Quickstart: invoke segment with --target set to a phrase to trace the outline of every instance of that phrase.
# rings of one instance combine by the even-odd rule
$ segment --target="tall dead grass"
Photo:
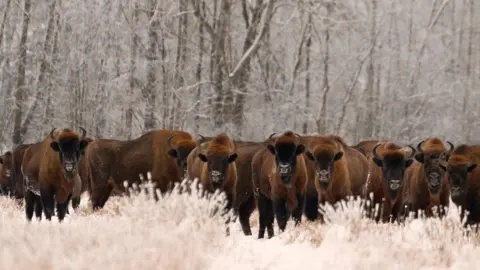
[[[335,211],[331,208],[322,209],[326,217],[326,224],[305,221],[296,229],[290,222],[285,232],[279,233],[277,228],[275,238],[256,240],[257,224],[256,213],[251,220],[254,236],[244,237],[238,222],[234,225],[228,238],[225,234],[224,218],[213,210],[225,204],[223,198],[218,194],[207,199],[200,196],[196,185],[191,185],[192,195],[175,192],[155,203],[143,191],[128,197],[111,198],[102,211],[92,213],[89,209],[88,196],[83,197],[80,211],[72,214],[61,224],[54,218],[52,222],[40,221],[26,222],[23,209],[7,198],[0,198],[0,269],[297,269],[301,267],[319,269],[399,269],[474,269],[480,260],[480,250],[475,237],[466,237],[454,208],[444,220],[432,219],[420,219],[408,221],[403,225],[385,224],[376,224],[362,217],[362,208],[359,200],[351,200]]]

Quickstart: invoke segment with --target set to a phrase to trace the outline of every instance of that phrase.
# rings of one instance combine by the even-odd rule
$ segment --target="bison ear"
[[[80,142],[79,149],[81,150],[87,147],[88,143],[89,142],[85,140],[81,140]]]
[[[407,168],[411,166],[413,162],[413,159],[409,159],[405,161],[405,168]]]
[[[275,155],[275,147],[273,145],[269,144],[268,143],[267,147],[270,152]]]
[[[172,157],[176,158],[178,157],[176,149],[170,149],[167,151],[168,155],[170,155]]]
[[[477,166],[477,164],[473,164],[469,166],[467,170],[468,172],[472,172]]]
[[[343,157],[344,153],[343,152],[339,152],[335,155],[334,160],[337,161],[339,160]]]
[[[418,154],[414,154],[416,155],[414,156],[417,161],[421,163],[424,163],[424,157],[423,153],[416,153]]]
[[[58,152],[60,151],[59,146],[59,144],[57,142],[53,141],[50,143],[50,147],[55,151]]]
[[[200,153],[199,155],[198,153],[198,157],[199,157],[201,161],[206,162],[207,162],[207,158],[204,154]]]
[[[3,158],[0,157],[0,164],[3,164]]]
[[[237,153],[234,153],[230,155],[228,159],[228,163],[230,163],[234,162],[237,158],[238,157]]]
[[[298,155],[302,154],[305,150],[305,146],[302,144],[298,144],[300,145],[297,145],[296,151],[296,155]]]
[[[373,161],[377,166],[382,167],[383,167],[383,163],[382,160],[379,159],[375,157],[373,157]]]
[[[313,155],[310,151],[307,151],[305,152],[307,157],[311,160],[314,161],[315,159]]]

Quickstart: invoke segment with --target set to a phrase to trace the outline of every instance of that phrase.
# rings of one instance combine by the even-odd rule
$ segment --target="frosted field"
[[[88,195],[83,196],[80,211],[72,214],[60,225],[55,216],[52,223],[44,221],[27,224],[23,210],[8,198],[0,197],[0,269],[243,269],[454,269],[477,269],[480,264],[480,250],[477,237],[463,237],[460,228],[460,221],[454,217],[456,210],[451,210],[447,219],[442,222],[435,220],[415,220],[403,226],[391,225],[378,225],[362,218],[358,202],[351,202],[342,210],[335,213],[327,209],[328,222],[324,225],[304,221],[300,227],[295,228],[289,223],[286,231],[269,240],[257,240],[257,216],[255,212],[251,219],[252,228],[254,236],[244,237],[238,222],[233,226],[229,237],[225,237],[222,216],[209,217],[212,207],[220,200],[199,198],[198,195],[174,194],[155,203],[141,193],[132,197],[111,198],[104,209],[94,214],[89,209]]]

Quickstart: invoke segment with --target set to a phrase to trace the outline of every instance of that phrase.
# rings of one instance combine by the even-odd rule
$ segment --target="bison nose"
[[[397,190],[400,186],[401,181],[399,180],[390,180],[389,186],[391,190]]]
[[[218,171],[212,171],[210,174],[210,179],[213,183],[214,184],[219,184],[222,180],[222,173],[221,173]]]
[[[6,177],[10,177],[11,175],[11,171],[10,170],[6,170],[5,175]]]
[[[74,163],[72,162],[65,162],[65,163],[64,167],[67,172],[69,172],[73,171],[74,167]]]
[[[282,174],[287,174],[291,172],[291,168],[290,164],[279,164],[279,173]]]
[[[329,178],[330,174],[328,171],[328,170],[323,169],[319,171],[317,171],[317,175],[318,177],[320,182],[328,183],[329,182]]]

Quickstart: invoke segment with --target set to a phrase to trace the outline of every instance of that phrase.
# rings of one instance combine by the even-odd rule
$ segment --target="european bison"
[[[140,174],[147,180],[147,172],[151,172],[151,180],[162,193],[168,191],[172,183],[179,182],[186,177],[187,157],[192,150],[196,147],[197,142],[189,133],[178,130],[157,130],[150,131],[135,139],[126,141],[100,139],[93,141],[86,151],[85,156],[90,182],[92,207],[94,209],[102,208],[108,199],[113,189],[116,188],[123,193],[125,190],[123,182],[127,180],[129,184],[140,182]]]
[[[68,128],[60,130],[53,129],[48,136],[41,143],[35,144],[27,148],[25,152],[22,164],[22,172],[25,178],[25,205],[27,220],[31,221],[34,209],[38,218],[41,213],[39,202],[39,196],[41,199],[41,206],[47,220],[50,220],[54,212],[54,204],[56,203],[58,218],[60,222],[64,219],[68,207],[69,197],[76,196],[79,194],[81,187],[81,181],[78,175],[78,163],[82,149],[86,147],[88,143],[85,139],[86,131],[81,127],[83,134],[80,136]]]
[[[216,189],[223,191],[227,197],[228,202],[227,209],[231,209],[235,198],[235,188],[237,181],[237,170],[235,164],[235,160],[237,159],[237,155],[235,152],[235,147],[232,141],[224,132],[211,139],[204,147],[197,148],[190,153],[187,159],[187,174],[189,179],[198,178],[206,191],[212,194]]]
[[[440,160],[447,159],[450,152],[454,149],[454,145],[448,141],[449,149],[447,149],[445,144],[439,138],[429,138],[417,144],[417,152],[415,155],[416,162],[409,168],[408,187],[406,200],[409,205],[409,210],[414,212],[414,215],[417,216],[419,210],[425,211],[427,217],[435,216],[434,209],[437,208],[439,217],[445,214],[445,209],[449,204],[449,191],[448,182],[445,176],[445,172],[440,168]]]
[[[413,157],[415,153],[415,149],[411,146],[401,147],[391,142],[386,142],[382,141],[373,147],[370,162],[375,165],[370,164],[370,175],[366,183],[364,197],[366,199],[371,199],[369,194],[373,193],[373,201],[370,207],[381,206],[381,213],[374,218],[378,221],[381,218],[383,222],[388,222],[391,218],[393,222],[404,213],[404,206],[403,197],[405,190],[405,171],[413,162]],[[368,209],[368,215],[372,214],[372,209]],[[371,155],[366,153],[368,158]]]
[[[480,223],[480,170],[476,169],[480,158],[480,145],[470,145],[462,144],[454,149],[447,161],[443,160],[440,163],[440,167],[445,171],[449,183],[451,198],[454,204],[461,207],[461,212],[462,220],[465,214],[465,210],[468,211],[467,219],[465,225],[472,225]]]
[[[347,198],[347,196],[360,196],[368,176],[369,168],[369,163],[365,156],[358,151],[350,147],[339,136],[317,136],[311,139],[307,147],[306,155],[308,159],[307,163],[308,179],[314,181],[318,195],[318,202],[315,206],[315,208],[308,211],[306,208],[306,213],[318,211],[318,203],[325,206],[325,202],[334,205],[339,201]],[[323,222],[323,216],[319,217]]]
[[[12,153],[11,151],[7,151],[2,155],[0,157],[0,195],[10,195],[13,191],[13,187],[12,183],[13,173],[12,169],[13,165],[13,158]]]
[[[307,177],[305,161],[302,154],[306,147],[298,141],[297,135],[290,131],[287,131],[270,143],[263,149],[257,152],[252,161],[253,183],[255,190],[259,190],[256,194],[257,206],[259,213],[259,232],[258,237],[263,239],[266,227],[269,239],[274,236],[273,224],[275,215],[280,230],[284,231],[290,215],[291,214],[296,226],[300,223],[304,205],[305,194],[307,182]],[[274,133],[269,138],[273,137]]]

